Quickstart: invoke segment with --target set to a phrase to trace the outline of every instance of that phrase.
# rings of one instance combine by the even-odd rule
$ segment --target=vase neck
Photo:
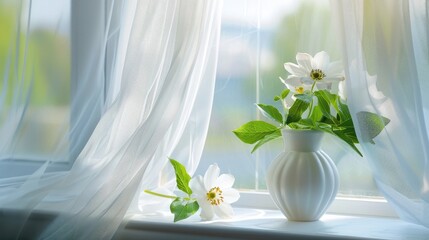
[[[285,151],[309,152],[314,152],[320,150],[321,141],[324,135],[324,133],[320,131],[312,130],[302,130],[286,129],[282,129],[282,134],[284,143]]]

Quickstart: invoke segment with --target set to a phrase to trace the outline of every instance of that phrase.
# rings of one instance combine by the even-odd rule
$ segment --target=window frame
[[[103,67],[103,75],[100,76],[98,71],[92,71],[90,76],[85,76],[81,70],[87,66],[93,64],[93,58],[87,56],[93,52],[92,49],[99,48],[104,39],[106,32],[106,1],[98,0],[100,1],[71,1],[71,47],[72,57],[71,80],[71,96],[72,100],[70,114],[70,119],[71,129],[82,129],[85,125],[87,128],[82,135],[82,131],[76,131],[72,132],[70,138],[71,146],[75,146],[78,150],[75,151],[75,155],[70,156],[69,161],[73,161],[77,156],[79,152],[83,149],[84,145],[91,135],[98,121],[101,117],[102,111],[101,106],[104,105],[105,93],[104,89],[102,98],[96,98],[86,99],[82,102],[76,97],[80,89],[85,89],[89,95],[93,95],[95,91],[99,91],[99,88],[92,87],[101,84],[105,87],[106,85],[105,79],[105,59],[102,60],[104,64],[97,67]],[[85,121],[78,121],[79,116],[89,116],[95,114],[88,126]],[[89,100],[91,105],[95,107],[92,109],[84,108],[83,104],[88,102]],[[82,81],[86,79],[92,79],[92,81]]]
[[[355,215],[366,216],[381,217],[398,218],[398,216],[393,209],[385,199],[381,197],[377,198],[362,198],[341,196],[337,195],[335,199],[327,211],[326,213],[346,215]],[[279,210],[271,198],[268,192],[258,191],[246,191],[242,190],[240,193],[240,199],[233,205],[242,208],[250,208],[272,210]]]

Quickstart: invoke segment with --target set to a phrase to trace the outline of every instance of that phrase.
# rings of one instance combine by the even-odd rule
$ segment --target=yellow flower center
[[[295,89],[297,93],[302,94],[304,93],[304,89],[301,85],[300,87],[296,87]]]
[[[323,78],[327,76],[324,74],[322,70],[318,69],[312,69],[310,73],[310,77],[315,81],[319,81],[323,79]]]
[[[220,205],[224,200],[221,189],[218,187],[214,187],[210,189],[210,190],[207,194],[207,199],[210,203],[212,205]]]

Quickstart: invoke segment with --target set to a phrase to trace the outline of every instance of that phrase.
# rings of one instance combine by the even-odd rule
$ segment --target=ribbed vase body
[[[322,216],[335,198],[338,190],[338,173],[335,165],[329,156],[320,149],[320,144],[324,134],[323,132],[311,130],[302,130],[282,129],[285,151],[278,156],[271,164],[266,175],[267,185],[268,189],[273,200],[287,218],[292,221],[316,221]]]

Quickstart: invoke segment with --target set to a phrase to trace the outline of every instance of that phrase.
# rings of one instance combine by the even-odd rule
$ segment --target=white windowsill
[[[176,223],[173,222],[173,215],[167,211],[148,216],[137,214],[131,216],[125,228],[119,235],[121,239],[172,239],[176,240],[185,239],[189,240],[196,239],[414,239],[429,239],[429,229],[421,226],[400,220],[386,201],[378,199],[358,199],[337,197],[325,215],[318,221],[312,222],[296,222],[288,221],[273,203],[267,192],[253,192],[240,192],[241,197],[238,202],[233,205],[235,213],[234,218],[226,220],[218,219],[211,221],[201,221],[197,214],[189,218]]]
[[[137,214],[131,217],[125,229],[119,235],[121,239],[172,239],[176,240],[185,239],[302,239],[412,239],[416,240],[429,238],[429,229],[413,224],[405,222],[397,218],[359,216],[326,214],[318,221],[312,222],[297,222],[287,221],[285,217],[277,210],[268,210],[244,208],[234,208],[235,214],[233,218],[227,220],[201,221],[199,216],[195,215],[189,218],[173,224],[173,216],[167,212],[152,216],[145,216]]]

